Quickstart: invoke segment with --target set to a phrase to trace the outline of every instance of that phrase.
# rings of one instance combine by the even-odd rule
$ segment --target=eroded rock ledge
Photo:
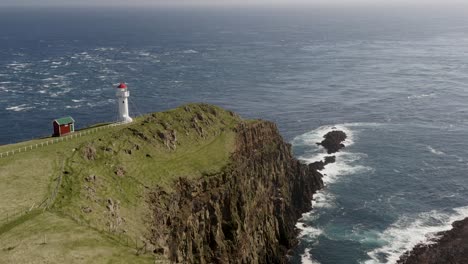
[[[404,254],[397,263],[402,264],[438,264],[442,263],[447,264],[464,264],[468,262],[468,218],[452,223],[453,229],[451,230],[439,233],[440,237],[431,244],[419,244],[411,251]]]
[[[311,209],[312,195],[319,189],[323,187],[322,176],[315,168],[301,163],[293,157],[290,145],[284,142],[274,123],[263,121],[241,123],[236,129],[236,147],[231,159],[230,165],[221,172],[198,180],[189,180],[181,178],[177,181],[174,193],[168,193],[160,188],[155,188],[151,193],[148,200],[152,211],[151,233],[149,239],[155,248],[155,252],[165,254],[172,262],[179,263],[287,263],[287,251],[297,243],[295,225],[301,214]]]

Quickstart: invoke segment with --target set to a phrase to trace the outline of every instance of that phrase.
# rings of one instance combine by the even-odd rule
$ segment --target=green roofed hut
[[[75,131],[74,125],[75,121],[72,117],[68,116],[69,117],[64,117],[56,119],[53,122],[54,132],[54,136],[58,137],[72,133]]]

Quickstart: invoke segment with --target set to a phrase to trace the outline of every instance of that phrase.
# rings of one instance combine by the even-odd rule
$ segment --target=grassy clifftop
[[[174,181],[179,177],[198,178],[218,172],[229,162],[230,153],[234,150],[235,133],[234,128],[242,121],[237,115],[217,107],[203,104],[191,104],[169,111],[141,116],[131,124],[107,128],[93,134],[0,159],[0,260],[10,263],[64,263],[77,262],[84,263],[154,263],[154,257],[147,253],[146,240],[148,206],[145,200],[151,186],[159,185],[170,193]],[[0,152],[16,146],[0,146]]]

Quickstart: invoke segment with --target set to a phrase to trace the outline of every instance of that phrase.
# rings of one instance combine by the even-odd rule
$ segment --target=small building
[[[126,83],[121,82],[118,87],[117,85],[118,91],[117,89],[116,95],[118,99],[119,109],[119,122],[128,123],[132,122],[133,120],[129,115],[128,99],[130,94],[128,90],[128,85],[127,87]]]
[[[54,136],[59,137],[67,134],[72,133],[75,131],[74,125],[75,121],[72,117],[68,116],[69,117],[64,117],[56,119],[53,122],[54,132]]]

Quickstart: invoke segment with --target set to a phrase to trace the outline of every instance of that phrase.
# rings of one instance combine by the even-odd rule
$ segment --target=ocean
[[[131,92],[130,113],[136,115],[173,108],[188,102],[203,102],[216,104],[237,112],[246,118],[261,118],[276,122],[285,139],[292,144],[295,155],[305,163],[317,161],[326,155],[316,144],[327,131],[339,129],[347,133],[346,149],[337,154],[337,162],[323,170],[326,187],[311,201],[315,207],[299,221],[300,242],[291,255],[292,263],[350,264],[357,263],[395,263],[401,254],[418,243],[430,239],[435,232],[449,229],[451,222],[468,216],[468,132],[468,13],[467,9],[376,7],[226,8],[0,8],[0,145],[51,135],[53,118],[69,115],[75,118],[77,129],[101,122],[111,122],[117,119],[114,85],[125,80]]]

